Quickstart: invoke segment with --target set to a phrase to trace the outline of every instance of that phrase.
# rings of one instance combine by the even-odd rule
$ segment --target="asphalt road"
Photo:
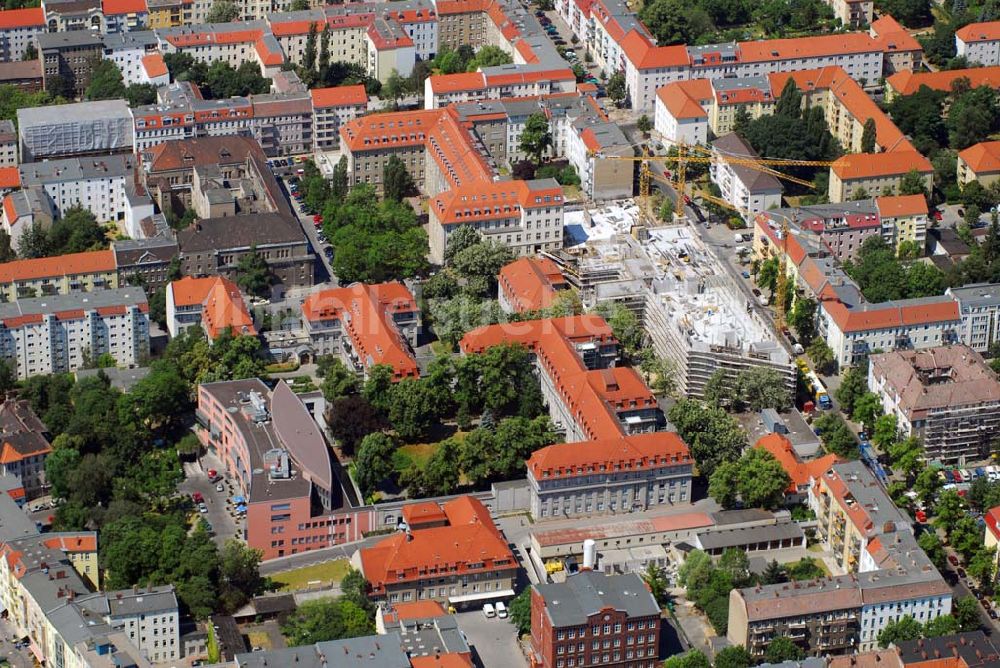
[[[506,619],[493,618],[487,619],[479,608],[465,612],[455,614],[457,623],[473,650],[479,666],[486,668],[519,668],[526,667],[527,663],[518,643],[516,627]]]
[[[242,530],[238,531],[238,523],[229,510],[233,507],[226,502],[235,493],[233,484],[225,480],[223,493],[216,490],[216,483],[209,483],[207,470],[211,468],[221,472],[223,466],[210,454],[204,456],[200,462],[184,463],[185,480],[179,485],[179,491],[189,496],[196,492],[200,492],[204,496],[207,512],[200,514],[211,526],[215,533],[213,539],[221,547],[229,538],[243,538]]]
[[[288,186],[287,177],[281,177],[280,181],[286,192],[289,202],[299,221],[319,261],[316,268],[316,283],[330,282],[334,288],[338,285],[330,263],[330,258],[323,252],[330,246],[318,240],[317,229],[313,221],[313,216],[306,213],[295,199],[291,196]]]

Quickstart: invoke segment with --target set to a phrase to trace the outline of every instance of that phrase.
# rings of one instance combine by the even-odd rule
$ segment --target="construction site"
[[[657,355],[672,362],[677,370],[678,393],[701,398],[707,381],[720,368],[736,373],[756,365],[778,370],[792,391],[796,380],[793,359],[775,338],[730,271],[687,222],[649,227],[637,204],[629,200],[566,214],[567,248],[554,256],[578,291],[586,309],[607,302],[619,302],[636,314],[645,327]]]

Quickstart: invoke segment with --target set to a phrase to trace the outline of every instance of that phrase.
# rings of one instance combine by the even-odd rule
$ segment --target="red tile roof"
[[[0,264],[0,283],[7,283],[65,276],[100,273],[113,273],[116,269],[115,254],[110,250],[102,250],[68,254],[52,257],[17,260]]]
[[[394,621],[404,621],[412,619],[431,619],[449,614],[440,603],[436,601],[426,600],[400,603],[394,603],[388,611]],[[442,510],[442,516],[446,517],[443,512]]]
[[[927,215],[928,209],[926,198],[923,195],[917,194],[915,195],[885,196],[875,198],[876,207],[881,218],[893,218],[897,217]]]
[[[628,60],[638,69],[656,69],[674,67],[687,67],[690,63],[690,58],[686,46],[682,45],[668,46],[654,46],[648,38],[637,30],[632,30],[620,41],[619,45]]]
[[[102,0],[103,13],[106,15],[118,15],[148,13],[146,0]]]
[[[0,11],[0,30],[7,30],[16,28],[35,27],[45,27],[45,21],[44,11],[40,8],[29,8],[27,9],[16,9]]]
[[[432,75],[430,78],[431,91],[436,94],[441,94],[454,92],[471,91],[481,90],[486,88],[486,80],[485,75],[481,72],[472,72],[468,73],[461,73],[442,75]]]
[[[185,277],[173,282],[168,286],[173,295],[174,304],[178,306],[188,306],[201,305],[202,309],[201,315],[202,323],[210,339],[214,339],[228,328],[236,335],[243,334],[255,335],[256,331],[242,295],[237,285],[226,278],[215,276],[203,278]]]
[[[156,53],[142,57],[141,61],[148,77],[153,78],[164,76],[168,74],[168,70],[161,54]]]
[[[595,342],[605,345],[612,344],[614,340],[607,323],[599,316],[573,316],[488,326],[467,332],[459,344],[464,353],[480,353],[491,347],[507,343],[523,345],[533,352],[542,371],[547,374],[569,413],[588,440],[619,438],[623,432],[617,412],[656,407],[656,401],[650,390],[633,369],[620,367],[589,371],[578,355],[574,342]],[[571,331],[577,335],[567,335]]]
[[[386,585],[417,581],[430,578],[436,581],[441,576],[463,576],[500,570],[513,572],[517,567],[516,561],[505,539],[494,524],[489,512],[477,498],[463,496],[444,503],[442,508],[448,519],[448,526],[412,530],[409,534],[397,533],[360,552],[362,571],[376,595],[384,593]]]
[[[15,189],[21,186],[19,167],[2,167],[0,170],[0,189]]]
[[[899,95],[909,95],[917,92],[922,85],[938,91],[950,92],[953,83],[962,78],[968,79],[972,88],[985,85],[1000,90],[1000,66],[951,70],[943,70],[932,72],[915,72],[908,70],[895,73],[886,79],[886,84]]]
[[[350,338],[355,351],[365,367],[381,364],[391,365],[397,380],[406,377],[418,377],[419,371],[415,360],[392,320],[393,313],[418,311],[415,300],[407,288],[400,283],[391,282],[373,285],[355,284],[349,287],[325,290],[311,294],[302,304],[302,311],[305,318],[312,322],[339,320],[345,332]]]
[[[990,174],[1000,171],[1000,141],[980,142],[959,152],[958,157],[977,175]]]
[[[412,528],[424,524],[435,523],[447,521],[447,516],[442,509],[437,503],[430,501],[409,504],[404,506],[401,513],[404,521]]]
[[[368,102],[368,97],[363,84],[311,89],[313,108],[321,108],[343,106],[366,106]]]
[[[678,120],[696,118],[707,118],[708,114],[702,105],[710,101],[712,96],[712,88],[711,81],[706,79],[693,79],[684,81],[672,83],[662,87],[657,91],[657,95],[671,116]]]
[[[831,169],[842,181],[904,175],[914,169],[923,174],[933,174],[933,167],[925,157],[916,151],[891,151],[893,152],[848,154],[839,158],[832,164]]]
[[[761,437],[754,446],[768,451],[782,466],[790,478],[790,483],[787,493],[793,494],[798,493],[809,484],[811,479],[817,479],[829,470],[831,466],[839,461],[837,455],[829,454],[807,462],[800,460],[794,450],[790,441],[781,434],[773,433]]]
[[[984,516],[987,529],[993,534],[994,538],[1000,541],[1000,506],[997,506],[988,510]]]
[[[410,658],[411,668],[472,668],[473,664],[469,653],[447,653],[443,654],[430,656],[415,656]]]
[[[340,129],[341,136],[347,148],[354,152],[366,150],[384,150],[391,147],[414,146],[423,146],[426,142],[428,133],[435,122],[441,117],[443,110],[419,110],[367,116],[351,120]]]
[[[79,534],[72,534],[62,535],[48,539],[44,541],[45,546],[51,549],[58,549],[68,553],[81,552],[95,552],[97,549],[97,539],[96,534],[90,533],[81,533]]]
[[[550,445],[535,451],[527,461],[527,469],[536,480],[566,478],[618,470],[635,471],[668,467],[691,462],[688,446],[673,432],[654,432],[634,435],[623,435],[616,438]]]
[[[766,62],[795,59],[815,58],[825,56],[880,52],[884,48],[867,33],[856,32],[833,35],[819,35],[806,37],[748,41],[738,43],[741,62]]]
[[[549,258],[538,257],[536,258],[521,258],[503,267],[498,276],[499,287],[504,293],[515,312],[535,311],[550,307],[553,303],[559,286],[565,287],[567,283],[558,265]]]
[[[955,37],[966,43],[982,41],[989,41],[1000,40],[1000,21],[975,23],[964,26],[955,32]]]

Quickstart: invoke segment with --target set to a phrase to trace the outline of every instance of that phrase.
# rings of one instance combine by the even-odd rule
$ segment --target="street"
[[[227,505],[227,500],[237,493],[232,482],[228,480],[223,481],[223,492],[216,491],[217,483],[209,482],[207,470],[211,468],[222,473],[222,465],[212,454],[206,454],[200,462],[186,462],[183,466],[185,479],[177,489],[183,494],[190,496],[195,493],[200,493],[204,497],[207,513],[198,513],[210,526],[213,533],[213,539],[220,547],[230,538],[243,538],[241,529],[239,529],[231,506]]]
[[[298,219],[306,236],[309,240],[311,246],[319,261],[316,267],[316,284],[330,282],[330,287],[337,287],[337,282],[331,266],[331,257],[326,255],[325,251],[330,245],[321,243],[318,237],[318,229],[313,222],[313,216],[305,212],[300,204],[291,195],[288,182],[288,177],[281,177],[279,181],[284,189],[290,205]]]

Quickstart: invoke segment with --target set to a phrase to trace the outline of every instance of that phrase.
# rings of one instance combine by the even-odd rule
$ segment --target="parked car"
[[[225,488],[223,484],[219,483],[218,485],[217,483],[216,488],[215,488],[217,492],[224,492]]]
[[[750,279],[750,274],[749,272],[744,270],[744,271],[741,272],[741,276],[745,279]]]
[[[192,495],[192,499],[194,503],[199,505],[204,503],[204,499],[203,495],[199,492],[194,492]]]
[[[496,610],[492,603],[485,603],[482,609],[484,616],[488,619],[492,618],[496,616]]]
[[[497,615],[500,618],[505,618],[509,615],[506,606],[502,601],[498,601],[495,606]]]
[[[941,474],[944,480],[948,484],[955,484],[955,479],[954,475],[951,471],[947,470],[942,470]]]
[[[957,567],[956,571],[960,578],[965,579],[967,576],[966,571],[961,567]]]
[[[200,513],[204,514],[208,512],[207,505],[204,503],[200,503],[198,507]]]
[[[956,469],[952,471],[952,474],[956,483],[965,482],[961,471]]]
[[[985,470],[981,467],[978,467],[974,469],[974,474],[975,478],[980,478],[985,476],[986,474]]]

